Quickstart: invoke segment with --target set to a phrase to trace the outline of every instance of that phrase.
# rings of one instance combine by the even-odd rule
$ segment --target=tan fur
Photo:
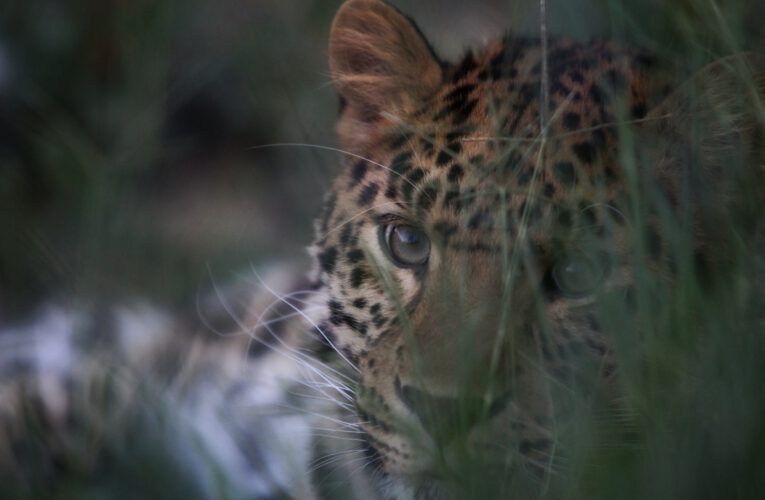
[[[367,135],[384,121],[383,113],[395,116],[403,116],[410,112],[421,100],[430,97],[441,83],[442,71],[427,45],[414,26],[390,6],[378,0],[352,0],[345,3],[338,12],[331,29],[329,54],[331,75],[340,95],[346,99],[350,112],[339,132],[346,149],[355,150],[369,141]]]

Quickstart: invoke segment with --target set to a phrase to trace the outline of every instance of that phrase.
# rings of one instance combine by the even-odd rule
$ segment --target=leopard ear
[[[433,94],[441,83],[443,71],[440,62],[415,24],[393,7],[380,0],[349,0],[341,8],[335,18],[331,31],[329,47],[329,62],[333,83],[347,106],[340,126],[341,138],[351,142],[372,129],[372,125],[386,118],[403,117],[425,98]]]
[[[759,56],[752,54],[739,54],[717,60],[707,65],[669,94],[659,105],[652,109],[635,129],[645,174],[659,183],[659,188],[674,208],[690,208],[700,241],[712,241],[716,233],[720,231],[732,210],[738,210],[741,204],[747,202],[742,192],[746,191],[746,198],[765,203],[765,61]]]
[[[661,142],[666,145],[661,151],[663,158],[657,158],[670,169],[677,162],[676,154],[682,154],[679,144],[694,148],[702,154],[704,169],[723,169],[734,155],[754,153],[761,145],[765,124],[765,60],[755,54],[739,54],[717,60],[704,67],[670,94],[646,115],[644,128],[661,137]]]

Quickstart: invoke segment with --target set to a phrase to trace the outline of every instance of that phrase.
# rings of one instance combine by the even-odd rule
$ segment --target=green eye
[[[383,236],[385,245],[393,262],[400,267],[415,267],[424,265],[428,260],[430,253],[430,242],[426,234],[421,230],[413,226],[401,224],[401,225],[390,224],[383,227]]]
[[[580,298],[592,294],[603,282],[607,276],[607,262],[601,262],[593,257],[584,253],[574,253],[565,256],[556,263],[552,270],[552,277],[556,286],[563,295],[570,298]]]

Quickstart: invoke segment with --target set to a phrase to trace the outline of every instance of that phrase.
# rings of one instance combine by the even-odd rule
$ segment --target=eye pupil
[[[409,267],[420,266],[426,263],[430,254],[430,244],[429,240],[423,231],[413,226],[407,225],[394,225],[392,224],[384,227],[385,244],[394,263],[401,267]]]
[[[417,233],[413,231],[409,228],[405,226],[401,226],[394,229],[397,236],[401,243],[409,245],[417,245],[420,240]]]
[[[563,294],[570,297],[580,297],[591,293],[601,284],[605,277],[605,270],[603,265],[584,254],[580,254],[564,257],[553,269],[552,274],[556,285]]]

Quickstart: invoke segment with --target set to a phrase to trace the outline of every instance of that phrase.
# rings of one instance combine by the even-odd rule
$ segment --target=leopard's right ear
[[[442,65],[415,24],[393,7],[380,0],[348,0],[340,9],[335,18],[331,31],[329,47],[329,62],[333,83],[347,105],[340,127],[341,140],[347,145],[364,139],[365,133],[384,122],[403,117],[436,91],[441,84],[443,76]]]
[[[735,230],[741,231],[751,207],[765,204],[765,61],[757,54],[745,53],[725,57],[708,64],[679,86],[645,116],[635,128],[636,137],[633,144],[640,144],[640,150],[636,152],[646,178],[656,182],[657,191],[664,194],[664,203],[676,210],[681,222],[689,213],[698,248],[703,248],[709,262],[721,262],[732,254],[724,243],[729,236],[719,237],[721,233],[729,230],[730,221],[738,221],[743,225]]]
[[[746,175],[764,170],[765,112],[765,60],[759,55],[745,53],[726,57],[710,63],[685,82],[648,113],[643,124],[638,127],[641,144],[652,144],[650,163],[660,178],[673,179],[679,171],[688,171],[688,163],[695,156],[699,174],[711,179],[710,185],[719,187],[722,180],[735,174],[736,166],[751,170],[742,172]]]

